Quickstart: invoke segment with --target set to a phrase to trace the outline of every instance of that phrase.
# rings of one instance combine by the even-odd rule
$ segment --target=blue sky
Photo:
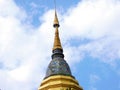
[[[64,51],[65,56],[65,60],[67,61],[70,66],[73,76],[75,76],[81,86],[86,90],[120,90],[120,30],[120,1],[118,0],[61,0],[57,0],[57,7],[58,15],[60,23],[60,28],[59,28],[61,40]],[[52,27],[54,15],[54,0],[0,0],[0,90],[37,90],[41,82],[45,75],[46,68],[51,60],[52,49],[54,34],[54,28]]]

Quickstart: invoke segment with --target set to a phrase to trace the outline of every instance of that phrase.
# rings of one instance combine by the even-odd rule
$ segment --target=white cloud
[[[29,90],[33,88],[34,87],[38,87],[40,82],[42,79],[45,72],[45,65],[49,63],[45,60],[49,60],[47,58],[50,53],[48,47],[50,47],[48,40],[50,40],[44,37],[48,35],[43,35],[41,29],[33,30],[34,29],[30,27],[32,26],[25,25],[23,22],[26,18],[27,14],[22,10],[11,0],[0,0],[0,62],[2,65],[2,67],[0,69],[0,88],[4,90],[9,90],[7,89],[14,90],[18,89],[21,90]],[[39,27],[42,28],[44,30],[48,27]],[[49,46],[44,46],[47,45]],[[12,83],[13,85],[10,84]],[[3,9],[4,7],[4,11]]]
[[[84,1],[79,3],[75,8],[71,8],[68,13],[69,14],[65,15],[64,20],[63,26],[64,24],[66,28],[67,27],[70,29],[64,30],[67,34],[72,36],[76,36],[76,35],[80,37],[92,39],[98,39],[102,37],[107,35],[108,34],[116,34],[113,30],[114,27],[116,31],[119,27],[118,24],[119,21],[120,23],[119,16],[119,7],[120,7],[119,3],[114,4],[114,3],[111,2],[111,0],[108,1],[104,0],[94,0],[94,2],[93,2],[90,0],[86,1]],[[67,30],[71,31],[68,34]],[[117,23],[117,25],[116,29],[115,26]],[[75,24],[72,23],[74,22]],[[120,33],[117,33],[117,35],[118,34]],[[64,29],[64,26],[63,27]]]
[[[100,81],[100,77],[99,76],[95,74],[91,74],[89,80],[90,78],[90,82],[88,83],[90,83],[90,87],[89,90],[99,90],[96,88],[96,84]]]
[[[119,55],[120,49],[120,29],[120,17],[119,19],[120,13],[120,1],[116,0],[83,0],[83,1],[79,3],[76,7],[73,7],[68,10],[67,15],[66,13],[62,19],[61,28],[62,26],[62,36],[65,43],[69,40],[69,41],[76,38],[80,40],[79,43],[80,44],[76,46],[76,50],[71,50],[74,51],[78,51],[78,53],[83,53],[86,55],[92,56],[93,58],[97,58],[101,60],[106,63],[113,65],[115,64],[115,60],[120,58],[120,53]],[[87,40],[90,42],[85,43],[81,43],[82,41],[83,40]],[[69,47],[70,48],[73,46]],[[78,59],[80,60],[79,57]],[[84,56],[83,54],[82,56]]]
[[[90,83],[94,84],[98,82],[100,79],[100,77],[94,74],[91,74],[90,77]]]

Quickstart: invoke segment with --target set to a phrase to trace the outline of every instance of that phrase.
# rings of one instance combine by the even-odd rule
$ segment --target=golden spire
[[[61,42],[60,43],[59,33],[58,29],[60,25],[59,26],[59,22],[57,16],[56,9],[55,11],[55,15],[53,27],[57,30],[55,30],[55,34],[54,41],[53,50],[58,49],[62,49]]]

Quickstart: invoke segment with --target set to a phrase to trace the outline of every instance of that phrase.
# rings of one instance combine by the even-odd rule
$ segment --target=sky
[[[86,90],[120,90],[120,0],[60,0],[56,0],[57,10],[60,26],[59,31],[63,49],[64,49],[65,60],[67,61],[71,69],[73,75],[78,81],[81,86]],[[41,82],[45,76],[46,70],[48,65],[51,60],[52,49],[53,45],[54,35],[53,21],[54,17],[54,0],[0,0],[0,90],[37,90]]]

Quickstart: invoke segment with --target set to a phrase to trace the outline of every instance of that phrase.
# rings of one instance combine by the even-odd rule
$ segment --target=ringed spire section
[[[46,77],[44,78],[50,77],[48,76],[59,75],[71,76],[72,77],[71,71],[68,64],[67,63],[64,59],[64,56],[62,47],[59,36],[59,30],[58,29],[60,25],[59,26],[59,21],[58,20],[56,10],[55,12],[55,16],[53,26],[55,29],[55,34],[53,47],[52,54],[52,60],[48,66],[46,74]]]

